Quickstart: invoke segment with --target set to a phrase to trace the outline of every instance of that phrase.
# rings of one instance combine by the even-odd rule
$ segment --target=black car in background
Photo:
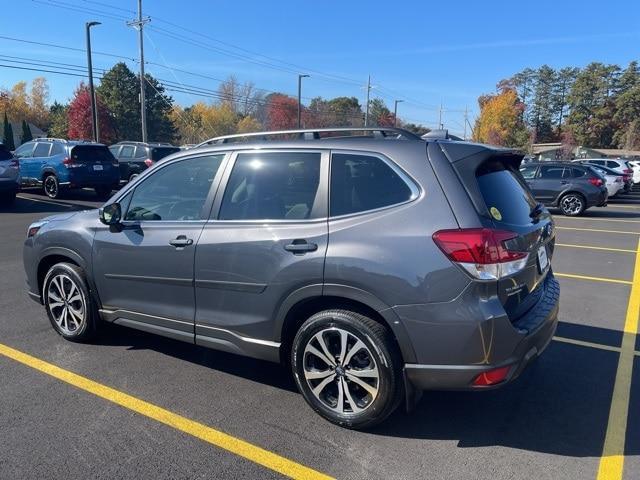
[[[130,181],[145,170],[163,158],[173,153],[181,151],[180,148],[167,143],[149,143],[129,141],[123,141],[108,147],[113,155],[118,159],[120,167],[120,178],[124,181]]]
[[[12,153],[4,144],[0,143],[0,204],[13,202],[20,187],[20,174],[19,163]]]
[[[542,163],[529,163],[521,167],[520,172],[529,186],[536,200],[547,206],[559,208],[564,215],[575,216],[582,214],[586,209],[595,206],[605,206],[607,201],[607,191],[604,179],[594,170],[590,166],[573,163],[550,162]]]

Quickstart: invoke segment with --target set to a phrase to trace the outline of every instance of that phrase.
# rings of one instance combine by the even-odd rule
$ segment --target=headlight
[[[47,221],[39,221],[33,223],[28,227],[27,232],[27,237],[29,238],[35,236],[42,227],[48,223]]]

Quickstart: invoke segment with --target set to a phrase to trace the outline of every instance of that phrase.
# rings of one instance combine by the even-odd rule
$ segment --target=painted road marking
[[[619,219],[615,218],[588,217],[574,217],[563,216],[559,217],[554,217],[554,221],[563,220],[567,220],[598,221],[613,222],[626,223],[640,223],[640,220]]]
[[[579,340],[574,339],[565,337],[554,336],[553,339],[558,342],[565,343],[585,347],[615,352],[620,352],[622,348],[613,346],[597,343]],[[640,352],[637,353],[640,355]]]
[[[566,244],[560,243],[556,243],[555,246],[558,247],[567,247],[571,248],[590,249],[597,250],[614,252],[629,253],[635,254],[637,251],[630,249],[624,249],[607,247],[603,247],[587,245]]]
[[[632,281],[608,278],[588,276],[575,274],[559,273],[555,273],[554,271],[554,275],[558,277],[585,280],[602,282],[619,284],[632,285]]]
[[[15,361],[39,371],[80,389],[178,430],[288,477],[295,479],[327,480],[333,478],[324,474],[245,441],[150,403],[51,364],[0,343],[0,354]]]
[[[51,200],[37,199],[20,195],[17,195],[17,198],[24,199],[24,200],[37,202],[39,203],[52,204],[69,208],[74,208],[74,205],[70,205],[65,203],[56,202]]]
[[[616,234],[625,234],[640,235],[640,232],[625,231],[613,230],[598,229],[582,228],[556,226],[555,229],[560,230],[584,231],[589,232],[615,233]]]
[[[624,465],[625,443],[632,377],[633,365],[635,353],[635,342],[638,331],[638,325],[640,314],[640,240],[639,240],[636,254],[633,280],[626,315],[621,350],[619,357],[603,450],[599,465],[597,480],[622,480]]]

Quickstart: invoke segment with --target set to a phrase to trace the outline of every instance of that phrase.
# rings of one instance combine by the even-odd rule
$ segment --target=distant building
[[[617,158],[640,159],[640,150],[614,149],[588,148],[590,147],[577,146],[571,150],[571,159],[578,158]],[[563,147],[561,143],[543,143],[539,144],[532,144],[531,149],[531,155],[535,160],[542,161],[554,161],[563,159]]]
[[[14,145],[17,147],[22,144],[21,140],[22,130],[22,122],[11,122],[10,121],[14,136]],[[28,123],[33,138],[46,138],[46,133],[34,125],[30,123]]]

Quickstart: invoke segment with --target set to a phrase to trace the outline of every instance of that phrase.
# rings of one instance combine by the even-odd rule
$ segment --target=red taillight
[[[507,242],[518,237],[516,233],[507,231],[482,228],[473,228],[471,229],[443,230],[436,232],[433,236],[434,241],[448,258],[459,265],[474,277],[483,280],[497,280],[521,271],[526,265],[529,253],[508,249]]]
[[[633,171],[632,169],[626,168],[628,169],[624,169],[623,172],[623,173],[627,174],[631,174]]]
[[[19,163],[18,159],[12,159],[9,164],[9,166],[10,168],[19,169]]]
[[[153,160],[150,159],[146,159],[144,162],[147,167],[149,168],[154,164]]]
[[[503,382],[506,378],[510,370],[511,366],[505,366],[490,370],[479,375],[474,379],[473,384],[475,386],[488,386],[497,384]]]
[[[457,262],[483,264],[490,264],[506,262],[523,258],[528,254],[524,252],[510,251],[505,246],[505,242],[518,237],[514,232],[481,228],[476,229],[440,230],[433,235],[433,239],[440,248],[452,261]]]
[[[588,179],[589,183],[597,187],[601,187],[603,184],[603,183],[602,179],[594,177],[592,177]]]
[[[65,157],[62,161],[63,164],[66,165],[70,165],[74,163],[74,161],[73,159],[69,157]]]

